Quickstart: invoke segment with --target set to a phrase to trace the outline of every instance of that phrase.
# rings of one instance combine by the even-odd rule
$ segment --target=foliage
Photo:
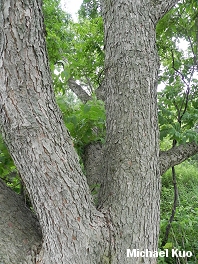
[[[46,34],[46,42],[49,60],[55,92],[60,92],[64,93],[66,88],[66,84],[61,81],[59,72],[63,71],[62,70],[60,62],[64,59],[66,53],[68,53],[70,49],[70,44],[73,38],[73,35],[70,30],[71,16],[62,10],[60,4],[60,0],[44,0],[43,5],[44,22],[45,26]]]
[[[168,242],[165,247],[170,249],[174,248],[178,248],[179,250],[192,251],[193,257],[187,260],[189,261],[187,262],[183,259],[179,259],[181,264],[185,263],[197,263],[198,253],[198,244],[197,240],[198,234],[198,203],[197,199],[198,185],[198,172],[197,168],[188,161],[176,166],[179,195],[179,202],[177,208],[176,215],[172,223],[172,226]],[[161,209],[161,223],[160,242],[163,237],[169,218],[170,213],[172,206],[173,193],[172,186],[172,177],[170,169],[162,177]],[[162,263],[178,263],[169,253],[169,258],[165,258]]]
[[[189,97],[187,103],[185,101],[185,94],[180,86],[177,90],[175,87],[167,86],[164,90],[158,94],[158,106],[160,133],[160,139],[162,140],[168,136],[171,140],[175,139],[179,144],[194,141],[198,142],[198,134],[196,128],[195,130],[195,125],[198,120],[198,105],[196,105],[196,101]],[[187,105],[185,112],[182,107],[186,103]]]
[[[91,19],[96,18],[97,18],[99,13],[100,13],[101,8],[100,5],[100,1],[98,0],[84,0],[78,13],[80,18],[86,19],[85,18]]]
[[[100,84],[102,78],[103,66],[104,62],[103,37],[103,24],[101,16],[90,20],[86,19],[79,23],[70,23],[70,30],[73,37],[69,44],[70,46],[70,50],[64,54],[64,57],[59,65],[61,68],[60,75],[62,82],[65,86],[69,77],[71,77],[78,81],[84,87],[85,87],[89,94],[93,94],[95,90]]]
[[[184,0],[186,1],[180,1],[177,6],[173,9],[161,19],[157,26],[157,43],[162,66],[160,77],[160,83],[164,83],[165,89],[158,94],[159,115],[160,133],[160,139],[162,140],[167,136],[172,140],[176,140],[179,144],[192,141],[198,142],[198,136],[195,126],[198,121],[198,86],[197,73],[198,69],[197,65],[198,51],[198,32],[197,28],[198,18],[198,1]],[[181,41],[187,46],[185,50],[181,48]]]
[[[61,60],[65,53],[65,52],[69,50],[68,43],[72,40],[72,36],[69,31],[69,23],[71,20],[71,16],[62,10],[60,6],[60,0],[44,0],[43,5],[43,10],[45,26],[46,34],[46,41],[49,60],[51,66],[55,64],[60,60]]]
[[[18,174],[17,170],[12,159],[6,146],[0,134],[0,178],[4,180],[7,184],[9,186],[16,192],[19,193],[21,192],[21,183],[20,178]]]
[[[64,121],[66,126],[69,130],[74,142],[74,145],[78,151],[79,155],[81,152],[83,147],[93,141],[103,141],[105,134],[105,116],[104,105],[102,101],[96,100],[89,101],[85,104],[79,103],[74,105],[70,105],[70,107],[65,107],[66,105],[69,106],[67,101],[67,97],[63,96],[57,96],[57,102],[62,112]]]

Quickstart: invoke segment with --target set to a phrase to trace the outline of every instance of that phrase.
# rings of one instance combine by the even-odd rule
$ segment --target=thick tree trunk
[[[106,148],[104,151],[104,181],[100,193],[99,208],[107,214],[109,222],[113,224],[110,230],[111,235],[110,258],[112,263],[128,263],[129,259],[126,259],[126,248],[143,250],[147,249],[153,251],[157,251],[158,247],[159,220],[160,204],[160,183],[159,156],[157,106],[157,74],[159,66],[156,46],[155,43],[155,27],[158,19],[164,11],[169,9],[171,4],[176,1],[165,1],[163,4],[159,1],[104,1],[102,7],[105,29],[105,70],[106,74],[103,86],[105,95],[107,132],[106,141]],[[140,258],[134,259],[129,263],[156,263],[155,258]],[[161,8],[162,13],[157,14],[157,9],[153,6],[154,2]]]
[[[128,263],[129,259],[126,259],[126,248],[135,249],[156,251],[158,247],[159,219],[160,205],[160,176],[158,166],[159,153],[158,138],[157,105],[156,93],[157,77],[157,72],[159,66],[157,52],[155,44],[155,26],[150,15],[149,5],[143,7],[143,2],[137,1],[115,1],[111,6],[109,1],[104,1],[103,12],[105,28],[105,52],[106,56],[105,65],[107,73],[103,86],[105,89],[105,98],[107,118],[107,129],[106,148],[104,154],[104,162],[105,166],[104,177],[104,183],[101,189],[100,200],[100,205],[104,211],[108,211],[109,219],[113,224],[111,232],[112,239],[111,250],[111,257],[112,263]],[[155,259],[149,258],[136,258],[130,263],[156,263]]]
[[[43,241],[41,253],[37,262],[47,264],[54,263],[100,263],[102,254],[105,249],[105,237],[108,233],[105,229],[105,219],[94,207],[85,176],[83,175],[69,134],[65,127],[59,110],[55,102],[48,62],[43,32],[43,25],[40,0],[19,1],[1,0],[0,17],[1,39],[0,45],[1,57],[0,64],[1,68],[0,75],[0,104],[1,118],[0,122],[4,138],[28,191],[42,229]]]

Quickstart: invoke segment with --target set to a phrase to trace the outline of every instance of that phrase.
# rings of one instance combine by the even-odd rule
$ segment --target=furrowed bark
[[[102,1],[102,11],[105,28],[105,79],[101,86],[104,88],[107,124],[106,139],[106,145],[104,151],[104,182],[101,187],[99,205],[102,211],[108,212],[108,219],[114,228],[110,229],[112,240],[110,251],[110,260],[114,263],[129,263],[125,256],[125,248],[130,248],[142,250],[147,249],[154,251],[158,249],[159,217],[160,185],[159,157],[157,111],[157,74],[159,65],[155,42],[155,26],[158,20],[176,1],[166,1],[164,5],[161,1],[161,14],[156,15],[157,9],[153,9],[153,1],[123,1]],[[130,259],[130,263],[138,264],[139,263],[156,263],[156,259],[152,258],[139,258],[135,259]]]
[[[85,146],[83,156],[82,155],[83,163],[85,168],[87,181],[89,186],[91,186],[97,184],[101,184],[102,180],[103,171],[102,160],[103,153],[102,144],[99,142],[93,142]]]
[[[5,141],[23,180],[39,220],[42,229],[43,239],[42,249],[37,261],[44,264],[59,263],[100,263],[101,257],[106,249],[104,238],[109,233],[105,231],[105,217],[95,209],[85,177],[81,171],[77,155],[74,150],[72,141],[67,130],[64,125],[61,114],[55,102],[46,49],[40,0],[18,1],[14,0],[2,0],[0,11],[0,27],[2,32],[0,46],[1,55],[0,66],[0,112],[0,124]]]
[[[159,151],[158,140],[157,107],[157,95],[156,90],[158,66],[159,66],[157,53],[155,43],[155,26],[150,17],[148,1],[117,1],[103,1],[103,15],[105,27],[105,63],[106,75],[103,84],[105,88],[105,96],[107,127],[106,146],[104,152],[104,182],[101,187],[99,206],[100,209],[108,212],[109,222],[114,224],[111,233],[112,241],[110,254],[112,263],[128,263],[126,256],[126,248],[138,249],[141,250],[148,249],[153,251],[157,250],[157,244],[159,228],[160,177],[158,167],[158,155]],[[155,258],[131,258],[130,263],[138,264],[139,263],[156,263]]]
[[[184,161],[198,153],[198,146],[195,142],[192,142],[177,146],[167,151],[160,151],[159,162],[160,171],[160,175],[161,175],[167,171],[168,169],[172,167],[180,164]],[[88,176],[88,181],[89,185],[96,183],[101,183],[102,178],[102,174],[100,169],[102,166],[102,154],[103,156],[102,146],[98,143],[94,144],[91,144],[86,148],[85,153],[84,159],[85,165],[84,163]]]
[[[105,79],[103,83],[107,118],[107,135],[102,164],[103,182],[101,188],[98,210],[93,206],[92,199],[86,179],[82,172],[68,132],[64,125],[60,112],[55,101],[46,52],[43,30],[43,25],[40,0],[19,1],[15,0],[2,0],[0,11],[0,69],[0,123],[4,138],[26,186],[41,226],[43,235],[42,248],[36,262],[41,264],[68,263],[75,264],[79,263],[88,264],[110,263],[155,264],[157,258],[126,258],[126,248],[157,251],[158,243],[159,224],[160,182],[157,107],[157,74],[159,65],[155,42],[155,33],[156,17],[152,14],[153,2],[147,0],[137,1],[126,0],[110,1],[103,1],[103,15],[105,27],[105,47],[106,51],[105,66]]]

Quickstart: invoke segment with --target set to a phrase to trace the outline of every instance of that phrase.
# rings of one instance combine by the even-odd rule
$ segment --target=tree
[[[79,164],[70,135],[63,122],[60,111],[56,105],[46,49],[41,0],[31,0],[23,2],[2,0],[0,10],[1,40],[0,44],[1,56],[0,64],[1,68],[0,75],[1,82],[0,89],[0,96],[1,128],[3,136],[28,192],[39,221],[42,232],[42,240],[40,248],[38,244],[40,236],[38,231],[37,239],[26,242],[34,247],[22,254],[23,262],[38,263],[156,263],[156,258],[126,258],[126,249],[150,250],[154,251],[158,249],[160,186],[160,175],[170,167],[178,164],[198,151],[198,145],[194,142],[188,143],[178,146],[159,155],[157,104],[157,78],[159,63],[155,41],[155,27],[160,18],[176,4],[177,0],[155,1],[148,0],[140,1],[101,1],[105,33],[105,58],[104,79],[99,89],[104,96],[106,115],[106,138],[101,165],[101,186],[97,208],[94,206],[87,182]],[[19,251],[13,252],[8,260],[2,255],[3,260],[13,264],[19,257]],[[23,225],[21,233],[26,233],[22,231],[28,227]],[[6,190],[5,186],[1,183],[1,189]],[[10,209],[4,201],[6,210]],[[32,225],[35,229],[36,220]],[[13,250],[18,245],[12,245]]]

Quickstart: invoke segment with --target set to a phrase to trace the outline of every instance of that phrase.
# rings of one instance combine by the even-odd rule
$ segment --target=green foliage
[[[96,0],[84,0],[82,4],[78,13],[80,18],[86,18],[90,19],[97,18],[101,8],[100,5],[100,1]]]
[[[185,52],[184,54],[178,46],[184,39],[187,43],[188,49],[186,54],[189,60],[190,64],[189,66],[192,66],[192,61],[191,59],[197,56],[197,38],[198,30],[197,32],[198,14],[198,4],[197,0],[182,0],[169,12],[158,22],[157,29],[157,43],[160,56],[162,60],[163,65],[168,65],[172,64],[170,59],[172,50],[177,51],[175,59],[176,59],[176,68],[183,64],[183,60],[181,62],[180,57],[182,55],[184,59]],[[188,70],[188,67],[183,70]],[[186,62],[186,66],[188,65]]]
[[[0,134],[0,178],[4,180],[7,184],[9,186],[16,192],[19,193],[21,192],[21,183],[20,178],[17,172],[16,166],[15,166],[13,161],[4,142]]]
[[[80,81],[81,85],[86,87],[90,94],[100,85],[100,76],[103,69],[104,60],[103,39],[103,24],[101,16],[90,20],[86,19],[79,23],[71,23],[71,30],[73,35],[73,39],[70,43],[70,51],[65,54],[67,61],[64,66],[64,70],[73,78]],[[63,80],[64,78],[62,75],[61,77]]]
[[[187,104],[186,101],[186,94],[182,91],[182,87],[177,89],[170,86],[166,86],[166,87],[162,92],[158,93],[158,112],[159,116],[160,138],[162,140],[168,136],[171,140],[175,139],[179,144],[182,143],[189,142],[193,141],[198,142],[198,134],[195,128],[195,126],[198,120],[198,108],[195,101],[189,96]],[[184,111],[185,106],[186,110]]]
[[[197,198],[198,188],[198,169],[187,161],[176,167],[178,188],[179,192],[179,202],[176,210],[176,214],[172,224],[168,242],[164,248],[178,248],[179,250],[192,251],[193,255],[187,262],[183,259],[179,259],[181,264],[186,263],[197,263],[196,259],[198,258],[198,244],[197,240],[198,234],[198,202]],[[161,207],[161,218],[160,241],[164,237],[164,233],[171,213],[173,200],[173,196],[172,179],[171,171],[169,169],[162,177]],[[162,263],[178,263],[169,253],[169,258],[165,258]]]
[[[44,23],[45,21],[46,37],[47,47],[50,64],[51,66],[55,64],[60,60],[62,59],[65,53],[65,52],[69,50],[68,43],[69,42],[71,41],[72,37],[69,30],[69,23],[71,20],[71,16],[63,11],[60,6],[60,0],[44,0],[43,5]]]
[[[71,27],[70,23],[72,23],[71,16],[62,10],[60,6],[60,0],[43,0],[43,7],[44,21],[46,32],[46,42],[49,60],[54,85],[54,89],[56,93],[64,93],[66,89],[66,83],[61,80],[62,63],[65,63],[65,54],[70,52],[70,44],[73,38],[73,35],[71,31]],[[68,73],[62,73],[62,76],[68,80]]]
[[[55,92],[64,94],[67,89],[67,80],[71,77],[78,81],[89,90],[90,94],[93,94],[94,90],[99,86],[102,76],[104,60],[103,41],[103,25],[102,18],[97,14],[98,6],[97,1],[85,1],[81,8],[80,23],[74,23],[71,19],[71,17],[60,8],[60,0],[44,0],[43,9],[47,36],[46,34],[47,47]],[[94,8],[96,8],[95,15],[84,15],[85,9],[92,13]]]
[[[62,112],[64,121],[66,126],[69,130],[72,137],[74,141],[74,145],[77,149],[80,154],[83,147],[89,143],[95,141],[103,141],[105,136],[105,119],[104,102],[97,100],[89,101],[85,104],[79,103],[74,105],[70,104],[69,106],[66,96],[60,96],[56,99]],[[65,107],[67,104],[67,108]]]
[[[176,140],[179,144],[192,141],[198,142],[197,132],[195,130],[195,125],[198,121],[198,106],[197,102],[198,94],[198,83],[196,75],[197,69],[198,47],[198,32],[197,28],[198,22],[198,1],[184,0],[178,3],[174,9],[173,9],[161,19],[157,26],[157,41],[158,49],[161,60],[162,68],[160,76],[160,83],[164,83],[165,89],[158,94],[160,137],[161,140],[168,136],[172,140]],[[186,49],[182,49],[181,43],[183,42],[186,46]]]

